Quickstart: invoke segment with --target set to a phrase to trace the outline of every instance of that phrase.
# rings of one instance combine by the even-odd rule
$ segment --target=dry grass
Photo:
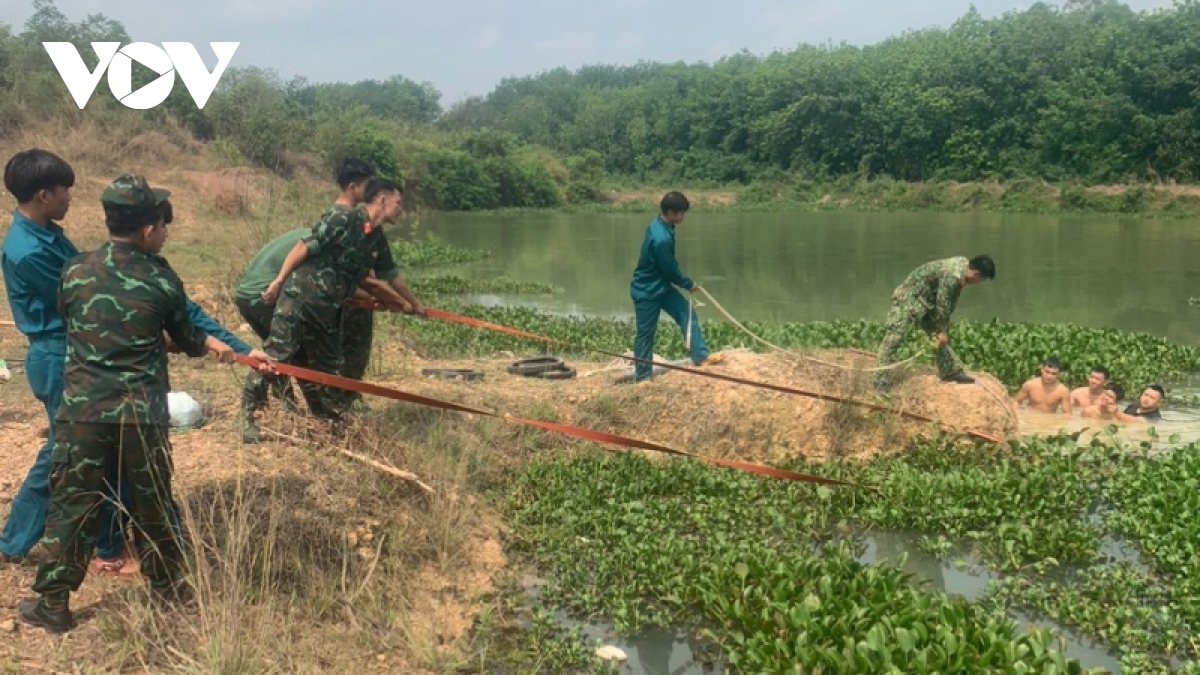
[[[236,441],[232,417],[244,371],[221,368],[208,361],[172,357],[172,384],[201,401],[210,421],[203,429],[174,435],[175,487],[195,549],[188,574],[198,593],[196,608],[164,615],[149,608],[140,578],[88,577],[72,601],[80,627],[61,639],[21,626],[0,645],[0,671],[244,673],[303,672],[447,672],[461,666],[471,653],[469,630],[494,573],[505,564],[497,521],[479,497],[479,486],[495,479],[488,431],[462,426],[462,421],[401,406],[378,407],[347,447],[361,455],[415,472],[436,490],[431,498],[412,486],[338,454],[339,445],[305,434],[302,424],[276,415],[275,427],[291,440],[244,447]],[[302,176],[286,182],[258,171],[226,168],[186,135],[104,127],[86,122],[76,126],[48,125],[0,139],[0,154],[39,146],[62,154],[77,172],[72,207],[63,225],[82,251],[106,239],[98,196],[107,181],[125,171],[143,172],[152,183],[171,189],[177,217],[164,253],[186,282],[191,296],[219,321],[255,345],[232,304],[231,289],[250,257],[262,244],[286,230],[310,224],[337,193],[331,181]],[[13,450],[0,461],[0,489],[11,496],[42,441],[43,415],[19,369],[11,382],[1,388],[0,438]],[[34,565],[0,567],[3,604],[10,608],[29,593]],[[0,333],[0,356],[21,358],[26,341],[9,328]],[[388,327],[380,326],[376,344],[391,343]]]

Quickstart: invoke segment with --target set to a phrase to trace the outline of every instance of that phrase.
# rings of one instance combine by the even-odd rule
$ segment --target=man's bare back
[[[1031,409],[1047,413],[1055,413],[1061,407],[1064,414],[1071,415],[1072,401],[1071,391],[1059,381],[1051,385],[1046,385],[1041,378],[1033,378],[1023,384],[1015,399],[1015,404],[1019,410],[1022,401],[1028,400]]]

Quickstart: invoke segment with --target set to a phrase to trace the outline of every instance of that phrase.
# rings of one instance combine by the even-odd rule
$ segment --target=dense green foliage
[[[48,0],[33,0],[35,11],[21,32],[0,24],[0,132],[47,119],[86,120],[119,142],[148,131],[180,129],[208,142],[215,156],[230,164],[248,162],[288,174],[304,168],[327,172],[347,154],[359,155],[408,185],[413,205],[452,210],[594,205],[611,185],[736,186],[739,208],[969,209],[1192,213],[1200,201],[1185,194],[1152,191],[1142,185],[1112,195],[1087,190],[1085,182],[1195,181],[1200,137],[1194,94],[1200,82],[1200,0],[1184,0],[1173,10],[1138,14],[1111,0],[1072,0],[1061,10],[1042,4],[990,20],[971,10],[948,28],[907,33],[868,47],[802,47],[761,57],[740,53],[709,64],[596,65],[505,80],[491,93],[444,110],[436,87],[397,75],[378,82],[311,83],[301,78],[283,82],[272,70],[230,66],[204,110],[198,110],[181,81],[165,104],[149,111],[126,110],[100,85],[84,112],[76,109],[40,42],[63,39],[77,45],[89,69],[96,64],[90,41],[132,41],[122,23],[98,14],[73,23]],[[149,72],[135,72],[135,86],[150,79]],[[960,186],[952,181],[993,181]]]
[[[1152,335],[1063,324],[1004,323],[996,320],[985,322],[960,322],[951,330],[952,349],[969,369],[989,372],[1015,392],[1022,382],[1036,375],[1040,362],[1054,354],[1065,364],[1060,378],[1070,386],[1082,386],[1093,364],[1104,364],[1132,398],[1150,383],[1169,383],[1177,376],[1200,369],[1200,348],[1174,344]],[[634,332],[632,320],[554,316],[525,308],[486,308],[446,303],[443,308],[590,349],[621,353],[631,348]],[[854,348],[875,351],[883,336],[882,322],[861,320],[794,323],[743,322],[746,327],[772,343],[790,349],[827,348]],[[406,328],[431,357],[449,357],[467,354],[490,354],[503,350],[531,352],[543,349],[543,343],[443,322],[406,320]],[[766,349],[729,323],[701,320],[706,343],[714,350],[743,346],[761,350]],[[663,325],[656,339],[656,352],[667,358],[683,358],[686,353],[681,335],[672,325]],[[906,359],[920,349],[931,353],[914,333],[899,353]],[[606,360],[603,356],[564,346],[555,346],[556,353]]]
[[[1174,10],[1139,14],[1112,0],[1072,0],[1060,9],[1042,3],[989,20],[972,9],[949,28],[911,32],[868,47],[805,46],[759,58],[744,52],[710,64],[641,64],[626,67],[595,65],[572,72],[561,68],[533,77],[507,79],[488,95],[447,112],[445,123],[464,130],[490,126],[568,154],[598,153],[607,171],[642,181],[746,182],[792,172],[803,181],[843,175],[884,176],[913,181],[1029,177],[1117,182],[1157,178],[1190,181],[1200,177],[1196,156],[1200,138],[1194,93],[1200,84],[1200,3],[1184,0]]]
[[[253,67],[229,66],[204,109],[199,110],[179,77],[166,103],[148,111],[128,110],[119,104],[102,81],[84,111],[78,110],[40,42],[65,40],[75,44],[89,69],[97,64],[91,41],[133,41],[121,23],[98,14],[73,23],[49,0],[34,0],[34,13],[20,33],[0,23],[0,133],[43,120],[61,118],[73,124],[87,120],[119,141],[139,133],[168,128],[172,119],[200,140],[213,141],[212,151],[228,164],[251,163],[288,175],[300,168],[310,168],[314,157],[326,176],[342,158],[353,154],[373,163],[383,176],[404,180],[414,198],[410,202],[432,208],[468,210],[507,207],[550,207],[564,203],[573,191],[569,173],[546,152],[517,141],[512,135],[489,131],[445,132],[433,126],[441,114],[440,94],[430,83],[417,83],[399,75],[380,81],[311,84],[302,78],[284,82],[274,72]],[[153,78],[135,68],[135,88]]]
[[[602,617],[626,634],[650,625],[702,627],[740,672],[773,672],[792,662],[830,672],[965,672],[964,663],[988,662],[996,672],[1068,672],[1060,661],[1046,654],[1047,638],[1037,631],[1021,636],[1002,614],[1010,606],[1042,611],[1120,649],[1127,666],[1138,665],[1138,672],[1167,672],[1166,656],[1196,659],[1196,566],[1187,552],[1200,545],[1200,529],[1188,526],[1173,505],[1191,504],[1200,447],[1189,445],[1167,460],[1155,460],[1131,447],[1113,449],[1100,438],[1081,448],[1066,436],[990,448],[958,446],[939,438],[917,440],[908,454],[860,463],[791,466],[880,487],[879,492],[788,483],[682,461],[655,461],[631,454],[589,454],[534,463],[505,494],[516,547],[550,577],[542,600],[584,617]],[[1006,576],[994,596],[973,604],[956,603],[890,566],[870,567],[857,563],[844,533],[877,528],[926,534],[928,540],[956,540]],[[1151,574],[1133,575],[1127,563],[1111,564],[1099,551],[1101,534],[1125,534],[1150,553]],[[1086,515],[1101,505],[1110,509],[1108,519],[1088,520]],[[1063,587],[1073,573],[1080,580]]]

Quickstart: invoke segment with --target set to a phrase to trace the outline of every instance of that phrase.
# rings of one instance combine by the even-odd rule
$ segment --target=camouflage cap
[[[152,189],[144,177],[139,174],[125,174],[113,180],[106,188],[101,195],[101,201],[103,205],[121,208],[136,209],[152,207],[158,205],[169,197],[170,191],[163,189]]]

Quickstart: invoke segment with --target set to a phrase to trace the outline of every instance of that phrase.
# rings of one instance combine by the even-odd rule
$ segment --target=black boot
[[[970,384],[975,382],[974,378],[970,377],[963,370],[942,378],[944,382],[951,382],[961,384]]]
[[[60,634],[69,631],[73,626],[72,616],[68,606],[53,609],[45,607],[39,598],[29,598],[21,601],[18,606],[18,616],[21,621],[29,625],[42,628],[52,634]]]

